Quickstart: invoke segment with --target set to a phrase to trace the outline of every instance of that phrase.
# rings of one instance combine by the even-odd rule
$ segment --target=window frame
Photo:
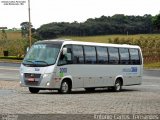
[[[61,66],[69,64],[74,64],[80,65],[85,64],[98,65],[96,64],[101,65],[105,65],[103,64],[108,65],[142,65],[142,57],[141,52],[139,48],[133,48],[125,47],[121,46],[123,47],[106,46],[91,45],[77,44],[65,44],[67,45],[63,45],[62,48],[62,49],[67,46],[69,47],[67,48],[71,48],[71,62],[69,63],[68,62],[65,64],[59,64],[59,60],[60,60],[62,54],[62,50],[61,49],[59,57],[58,59],[57,66]],[[73,46],[78,46],[82,47],[83,57],[83,63],[74,63],[74,57]],[[91,63],[86,63],[86,58],[85,47],[90,47],[94,48],[95,54],[94,58],[95,60],[94,62],[93,60],[93,56],[91,56],[92,58],[91,62],[90,60],[89,62]],[[106,49],[107,61],[104,61],[107,63],[99,63],[98,52],[98,48],[103,48],[103,49],[105,48]],[[127,49],[127,50],[129,57],[128,63],[121,63],[121,58],[120,49]],[[116,60],[110,60],[111,56],[110,55],[109,49],[112,48],[117,49],[117,53],[118,53],[116,57],[118,57],[118,59]],[[132,49],[137,50],[138,52],[138,56],[139,60],[136,60],[134,64],[131,59],[131,54],[132,54],[130,50]]]

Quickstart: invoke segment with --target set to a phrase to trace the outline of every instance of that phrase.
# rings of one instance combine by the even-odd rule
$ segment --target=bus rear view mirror
[[[27,46],[26,52],[28,52],[30,48],[28,47]]]
[[[63,48],[62,54],[65,55],[67,54],[67,48]]]

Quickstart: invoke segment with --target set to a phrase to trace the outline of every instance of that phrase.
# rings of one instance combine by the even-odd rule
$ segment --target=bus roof
[[[53,39],[51,40],[45,40],[37,42],[38,43],[47,43],[58,42],[63,43],[63,45],[69,44],[84,45],[100,46],[113,47],[118,47],[133,48],[139,48],[140,50],[140,47],[136,45],[122,44],[118,44],[104,43],[90,42],[75,41],[70,39]]]

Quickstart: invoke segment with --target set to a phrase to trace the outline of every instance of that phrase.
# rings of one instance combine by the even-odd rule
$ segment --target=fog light
[[[25,75],[23,74],[25,73],[21,73],[21,76]]]

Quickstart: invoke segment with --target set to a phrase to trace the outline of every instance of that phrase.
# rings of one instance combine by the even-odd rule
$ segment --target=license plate
[[[28,78],[29,83],[30,82],[34,82],[36,80],[33,78]]]

